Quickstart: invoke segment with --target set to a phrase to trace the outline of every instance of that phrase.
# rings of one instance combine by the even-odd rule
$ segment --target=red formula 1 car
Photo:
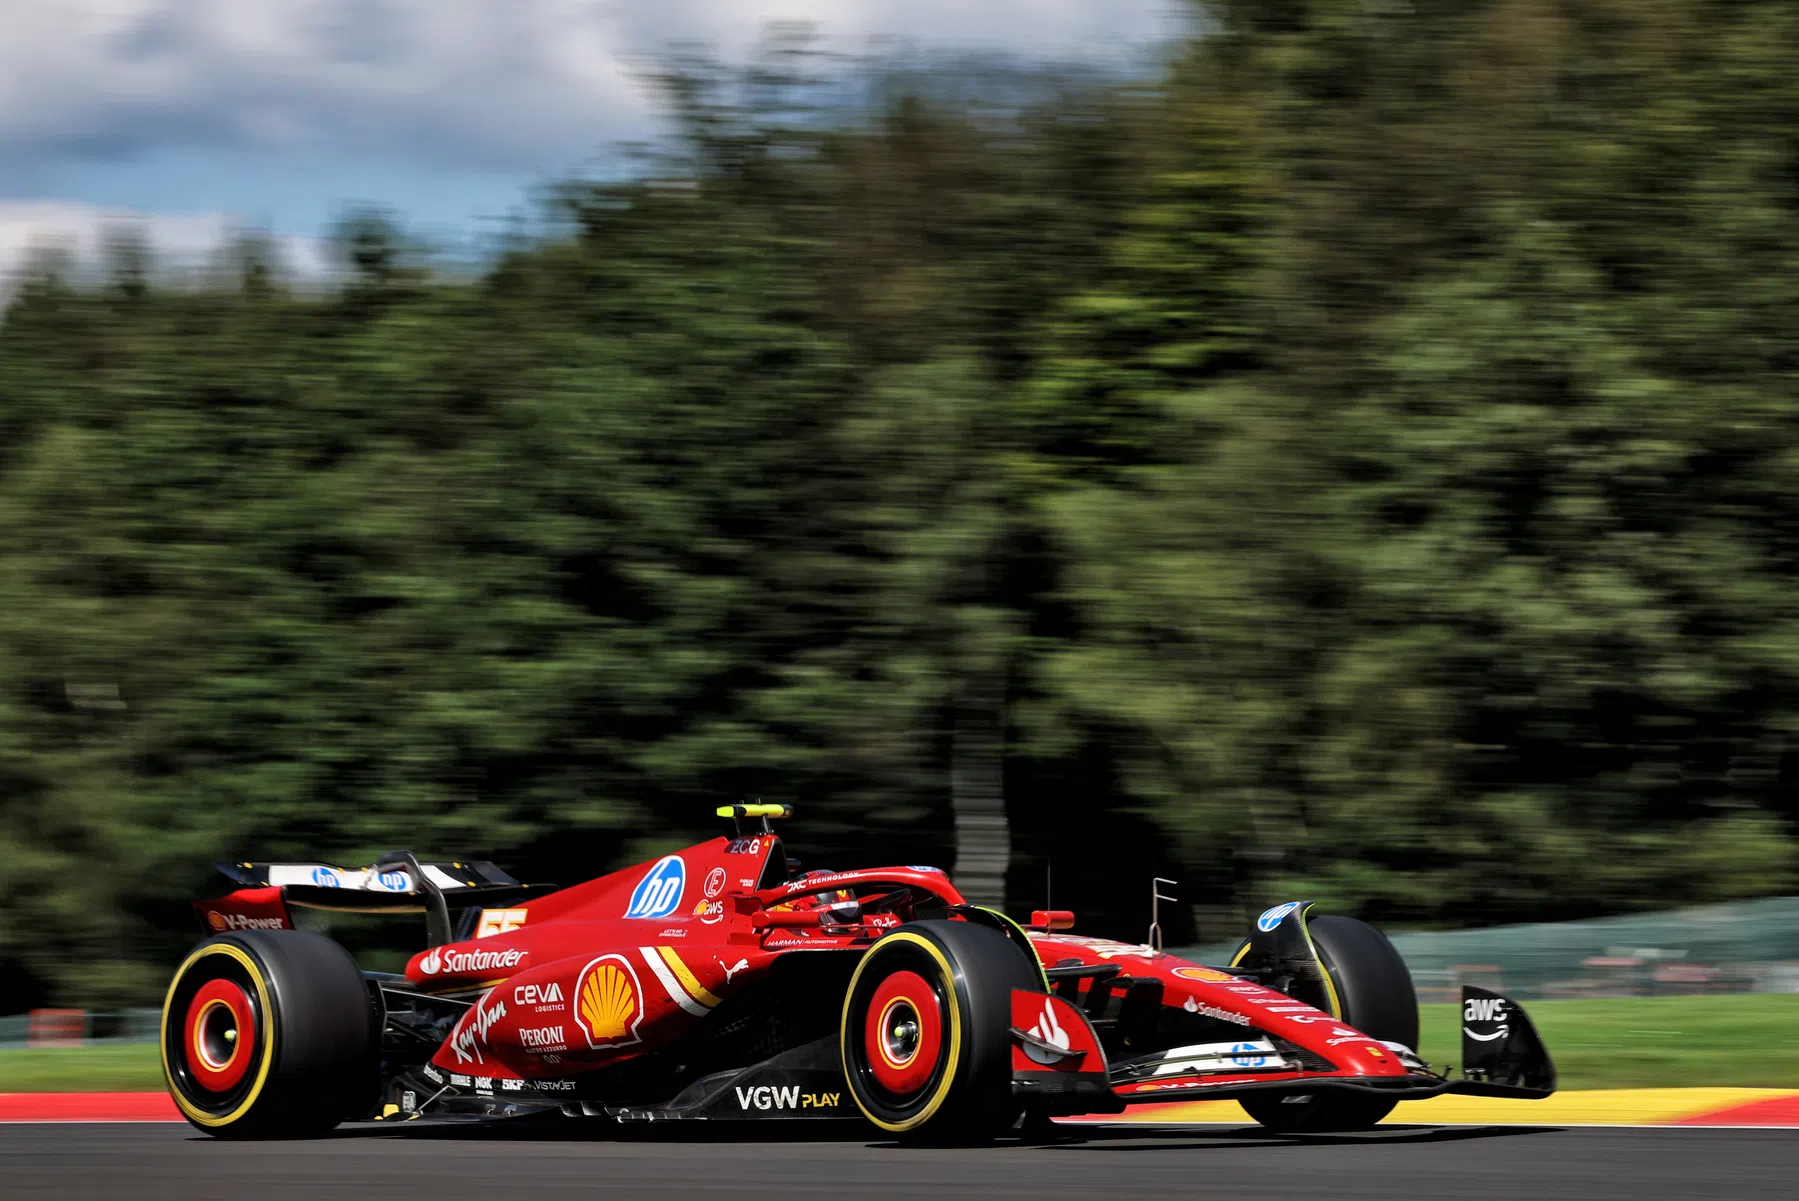
[[[354,872],[329,865],[221,864],[240,889],[196,907],[212,932],[177,969],[163,1006],[162,1053],[168,1088],[190,1122],[217,1136],[290,1136],[356,1120],[490,1120],[538,1113],[630,1123],[667,1120],[860,1119],[903,1139],[971,1141],[1064,1115],[1117,1113],[1129,1104],[1232,1097],[1265,1126],[1296,1133],[1369,1127],[1401,1101],[1450,1092],[1542,1098],[1554,1090],[1554,1067],[1524,1010],[1499,994],[1464,988],[1463,1074],[1450,1080],[1417,1059],[1418,1006],[1406,967],[1385,936],[1353,918],[1312,916],[1309,902],[1287,902],[1263,913],[1228,966],[1205,967],[1145,946],[1073,935],[1068,912],[1037,912],[1027,926],[965,901],[941,870],[918,866],[800,874],[767,823],[786,807],[742,804],[719,811],[737,820],[738,832],[566,889],[520,884],[488,863],[426,863],[402,851]],[[431,944],[398,975],[362,971],[338,943],[292,926],[293,906],[364,912],[423,911]]]

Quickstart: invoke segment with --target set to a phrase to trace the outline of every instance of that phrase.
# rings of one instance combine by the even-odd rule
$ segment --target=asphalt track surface
[[[903,1201],[973,1197],[985,1201],[1055,1197],[1147,1199],[1204,1197],[1309,1201],[1349,1198],[1457,1199],[1526,1198],[1530,1201],[1790,1197],[1799,1168],[1799,1130],[1389,1126],[1365,1135],[1295,1139],[1234,1127],[1082,1128],[1044,1144],[1003,1143],[983,1149],[906,1149],[858,1135],[833,1141],[798,1141],[766,1127],[737,1127],[725,1137],[570,1138],[520,1132],[348,1130],[318,1141],[232,1144],[209,1140],[182,1124],[43,1124],[0,1127],[0,1195],[14,1199],[187,1201],[339,1198],[551,1201],[604,1198]]]

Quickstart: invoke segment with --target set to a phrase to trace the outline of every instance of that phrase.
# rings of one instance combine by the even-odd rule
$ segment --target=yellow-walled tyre
[[[966,922],[912,922],[879,939],[862,958],[848,988],[841,1022],[840,1043],[847,1086],[861,1112],[875,1126],[906,1141],[962,1143],[987,1140],[1012,1127],[1023,1110],[1011,1093],[1011,995],[1013,988],[1042,992],[1039,973],[1023,951],[997,930]]]
[[[315,932],[252,930],[221,935],[198,945],[177,969],[163,1006],[161,1042],[165,1083],[182,1114],[196,1127],[218,1137],[255,1138],[303,1137],[323,1133],[343,1121],[364,1116],[377,1097],[379,1019],[358,967],[344,948]]]
[[[1356,1029],[1375,1038],[1417,1048],[1419,1020],[1415,989],[1405,962],[1383,933],[1356,918],[1324,916],[1310,920],[1307,928],[1321,965],[1330,978],[1338,1016]],[[1291,1096],[1250,1095],[1238,1099],[1246,1112],[1261,1125],[1282,1133],[1354,1132],[1371,1128],[1395,1108],[1397,1101],[1338,1090]]]

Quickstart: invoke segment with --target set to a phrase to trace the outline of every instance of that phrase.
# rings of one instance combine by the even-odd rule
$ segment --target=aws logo
[[[1489,1021],[1503,1021],[1508,1017],[1504,998],[1471,998],[1464,1004],[1464,1022]]]
[[[1479,1042],[1494,1042],[1509,1034],[1509,1011],[1505,998],[1467,998],[1464,1007],[1464,1036]],[[1468,1023],[1491,1028],[1484,1031],[1471,1028]]]
[[[628,918],[654,919],[669,916],[679,907],[685,884],[685,865],[680,856],[670,855],[656,862],[640,882],[632,894],[624,916]]]
[[[623,956],[614,954],[600,957],[587,964],[577,979],[575,987],[575,1017],[591,1048],[601,1050],[640,1043],[637,1029],[642,1017],[641,986],[635,971]]]

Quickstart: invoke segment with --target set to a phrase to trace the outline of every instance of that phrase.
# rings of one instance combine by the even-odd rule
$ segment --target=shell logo
[[[214,931],[222,931],[227,927],[227,922],[223,915],[216,911],[208,910],[206,914],[209,924]]]
[[[1181,978],[1218,983],[1236,983],[1239,978],[1227,972],[1205,967],[1182,967],[1174,970],[1174,975]]]
[[[591,961],[582,971],[576,982],[576,1019],[593,1049],[605,1049],[634,1044],[640,1041],[636,1031],[643,1012],[640,1002],[641,986],[634,970],[626,959],[617,955],[607,955]]]

